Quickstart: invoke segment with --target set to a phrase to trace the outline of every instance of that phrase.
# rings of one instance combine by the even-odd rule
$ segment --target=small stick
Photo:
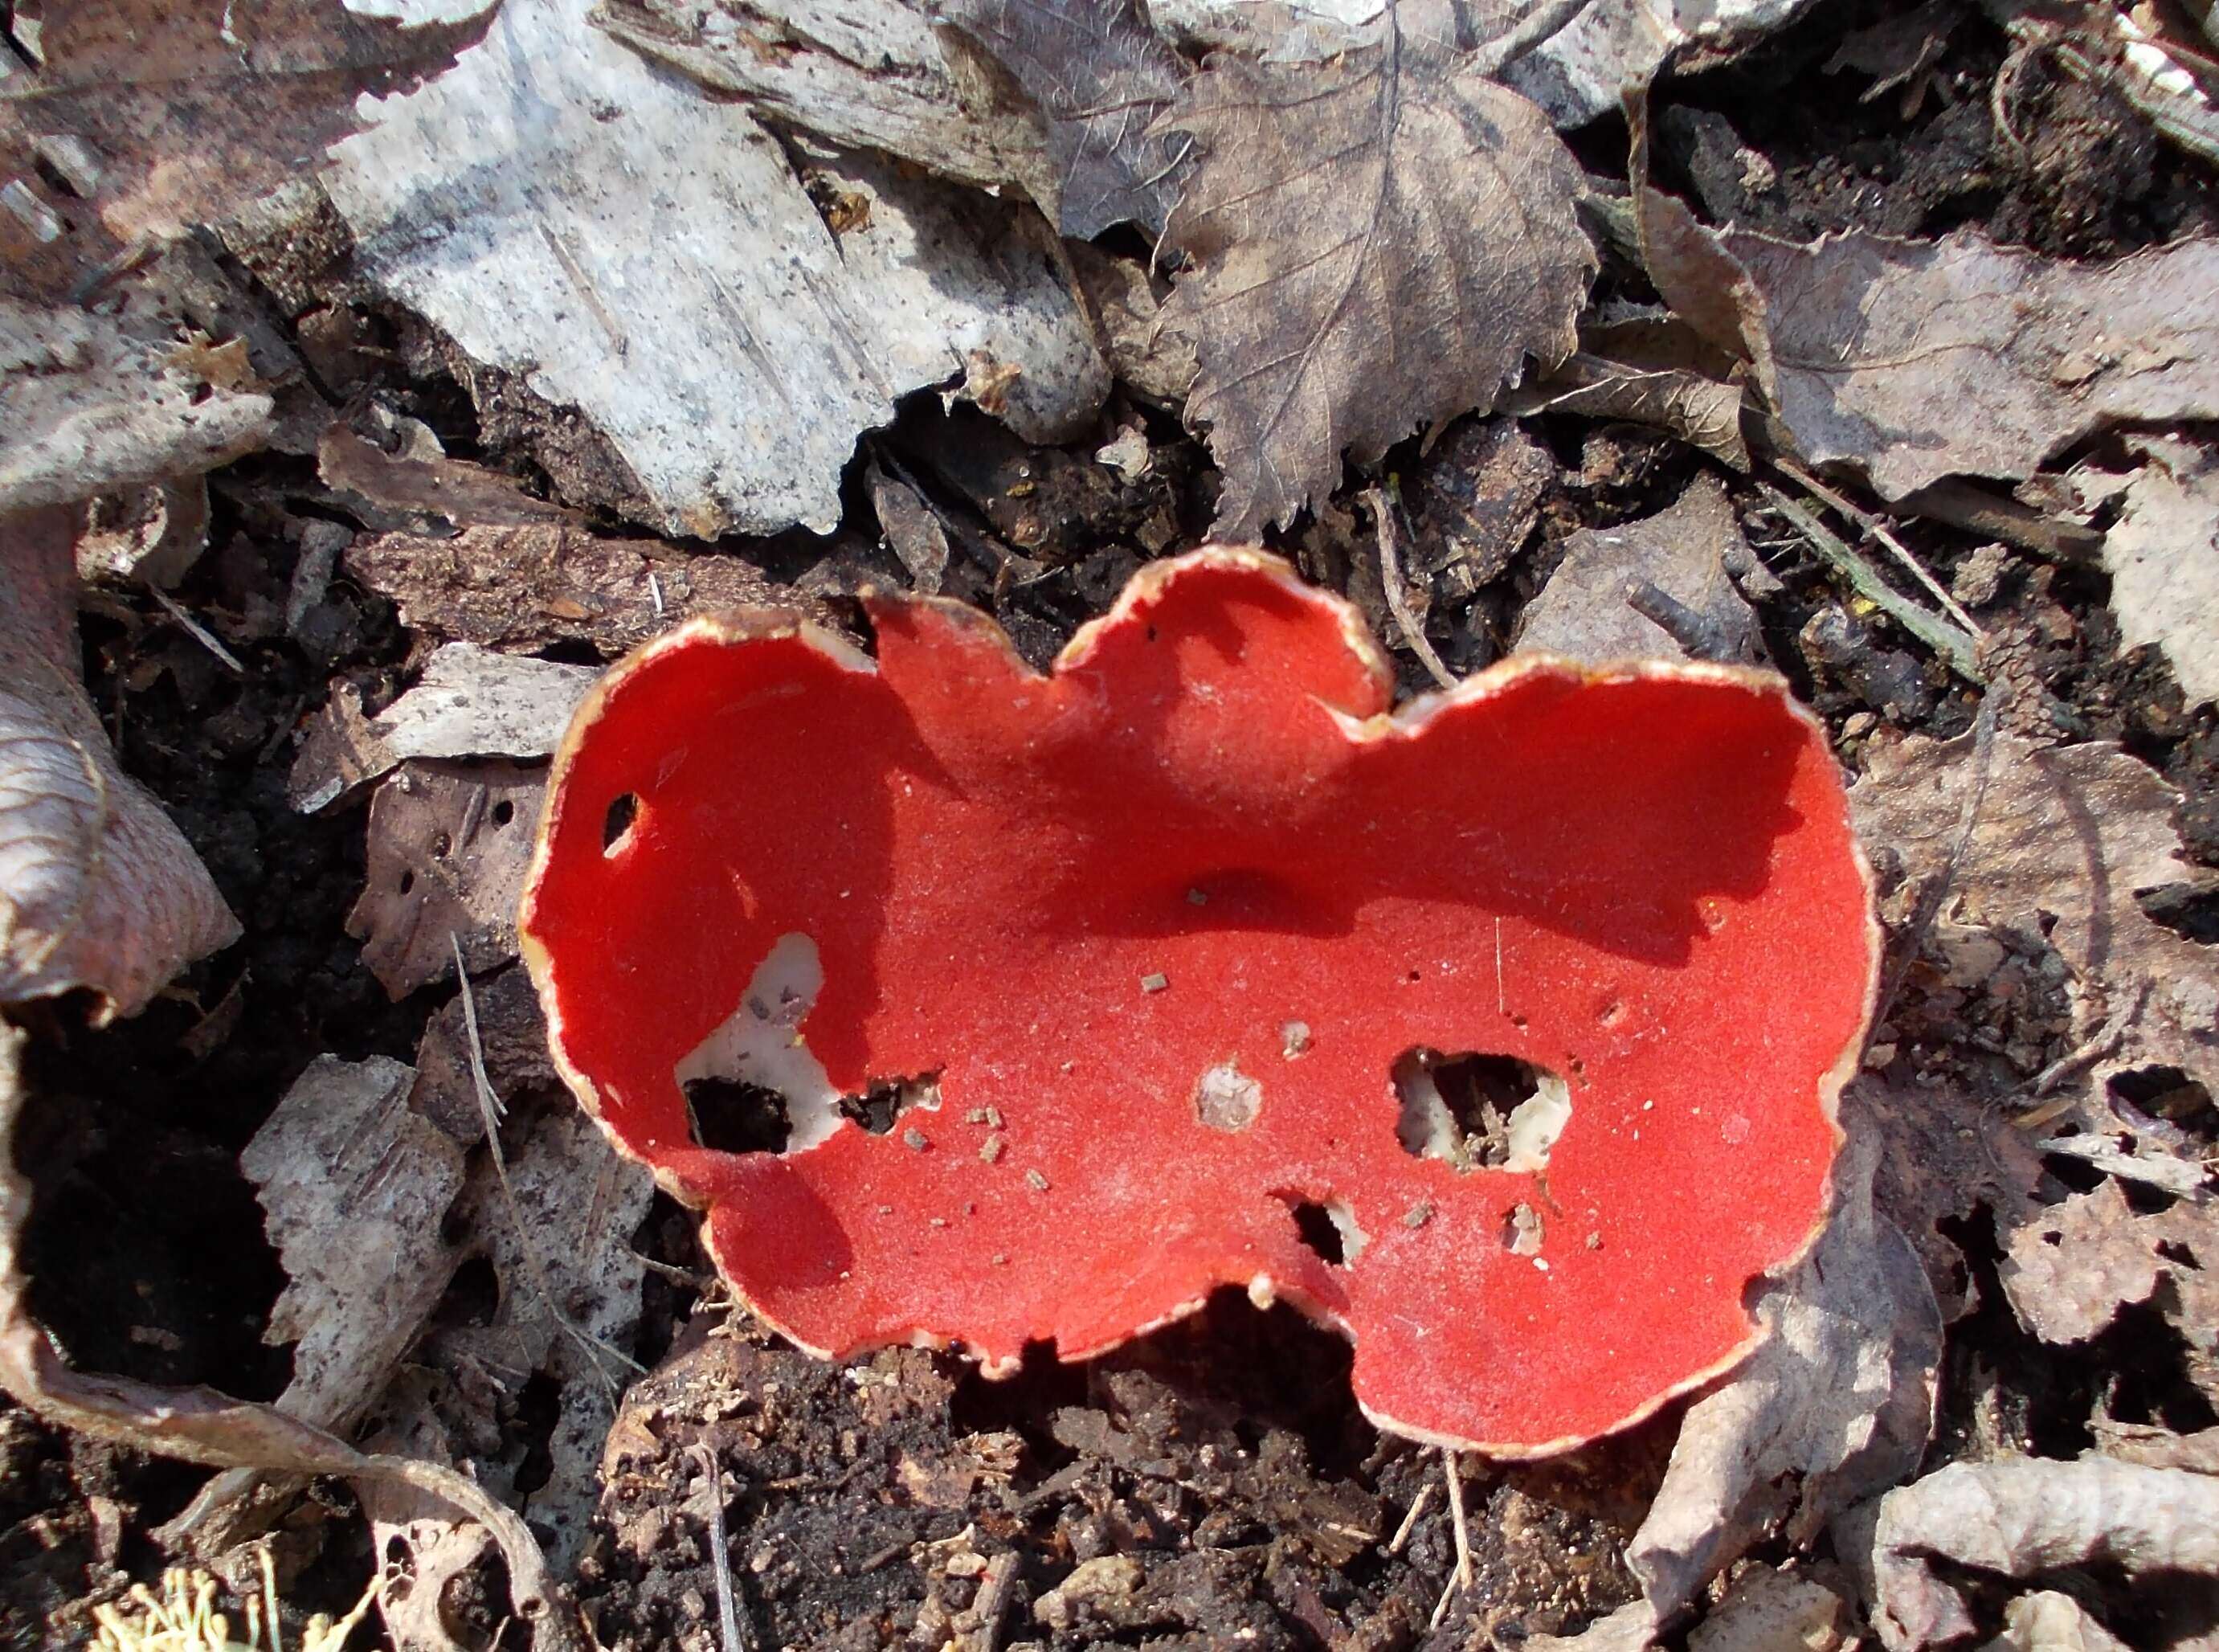
[[[1899,541],[1880,519],[1786,457],[1775,455],[1770,459],[1774,466],[1846,519],[1856,523],[1870,538],[1883,546],[1936,600],[1948,615],[1977,640],[1985,633],[1970,615]]]
[[[1363,495],[1374,517],[1382,583],[1387,604],[1404,641],[1442,688],[1455,687],[1457,680],[1434,650],[1409,607],[1401,574],[1396,529],[1392,506],[1378,487],[1365,490]]]
[[[1684,603],[1647,578],[1638,578],[1628,583],[1624,594],[1629,606],[1666,633],[1691,659],[1724,662],[1739,652],[1722,625]]]
[[[998,1652],[1003,1639],[1006,1620],[1017,1580],[1019,1560],[1016,1551],[1006,1551],[991,1558],[971,1608],[978,1624],[973,1643],[978,1652]]]
[[[217,637],[164,591],[149,582],[146,588],[169,616],[234,674],[243,676],[247,674],[245,666]]]
[[[1430,1503],[1436,1489],[1434,1483],[1428,1480],[1420,1489],[1389,1543],[1386,1552],[1390,1556],[1401,1553],[1412,1536],[1417,1523]]]
[[[1873,566],[1799,503],[1774,488],[1762,488],[1768,504],[1799,531],[1806,543],[1825,562],[1847,578],[1855,591],[1886,612],[1910,634],[1940,655],[1960,675],[1977,686],[1986,686],[1978,664],[1978,645],[1973,638],[1949,621],[1909,600],[1886,582]]]
[[[1440,1447],[1458,1562],[1429,1620],[1428,1632],[1440,1628],[1452,1603],[1472,1586],[1473,1572],[1469,1536],[1457,1453],[1445,1446]]]
[[[747,1652],[748,1643],[737,1616],[734,1583],[727,1549],[722,1476],[712,1449],[698,1440],[693,1448],[709,1479],[709,1509],[712,1556],[718,1611],[722,1652]]]

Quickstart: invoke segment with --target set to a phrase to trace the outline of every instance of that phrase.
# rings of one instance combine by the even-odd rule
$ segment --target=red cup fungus
[[[960,1346],[1001,1375],[1036,1340],[1082,1359],[1193,1312],[1221,1285],[1285,1301],[1352,1338],[1356,1397],[1384,1429],[1507,1457],[1552,1453],[1630,1423],[1726,1369],[1753,1346],[1744,1287],[1803,1252],[1826,1213],[1838,1091],[1856,1063],[1879,957],[1868,878],[1822,729],[1768,673],[1644,661],[1595,669],[1523,655],[1394,710],[1391,673],[1352,610],[1259,551],[1209,549],[1151,566],[1040,675],[990,619],[944,599],[872,596],[876,658],[813,625],[768,612],[698,619],[649,644],[603,677],[559,752],[519,924],[562,1071],[614,1140],[706,1218],[707,1244],[741,1301],[802,1347],[834,1358],[892,1343]]]

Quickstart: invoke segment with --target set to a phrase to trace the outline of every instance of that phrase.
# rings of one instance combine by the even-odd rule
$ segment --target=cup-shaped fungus
[[[1041,675],[976,612],[937,598],[873,597],[874,659],[825,631],[769,613],[694,620],[611,670],[581,711],[559,755],[519,926],[563,1071],[617,1143],[706,1217],[708,1246],[741,1300],[802,1347],[834,1358],[890,1343],[956,1345],[1004,1372],[1037,1339],[1081,1359],[1195,1310],[1220,1285],[1288,1301],[1353,1340],[1355,1394],[1377,1423],[1403,1434],[1511,1456],[1557,1451],[1634,1420],[1731,1365],[1753,1345],[1744,1288],[1802,1253],[1826,1211],[1837,1094],[1858,1056],[1878,961],[1868,884],[1823,731],[1769,674],[1655,661],[1594,669],[1523,656],[1394,711],[1389,671],[1352,610],[1264,554],[1214,548],[1152,566]]]

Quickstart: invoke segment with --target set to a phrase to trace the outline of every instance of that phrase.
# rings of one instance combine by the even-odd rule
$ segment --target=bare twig
[[[718,1608],[721,1652],[748,1652],[749,1642],[737,1613],[736,1592],[727,1546],[723,1479],[713,1449],[698,1441],[693,1449],[708,1480],[707,1487],[711,1557]]]
[[[1647,578],[1637,578],[1628,583],[1624,594],[1629,606],[1667,633],[1693,659],[1718,661],[1731,660],[1738,651],[1724,628],[1710,618],[1693,609]]]
[[[645,1368],[575,1324],[556,1299],[531,1228],[525,1223],[512,1181],[500,1134],[501,1108],[487,1073],[470,981],[456,931],[451,931],[451,944],[460,986],[468,1051],[475,1089],[491,1154],[532,1286],[554,1323],[588,1353],[588,1363],[613,1399],[616,1387],[600,1361],[604,1357],[636,1376],[645,1376]]]
[[[1960,675],[1977,686],[1985,686],[1975,639],[1941,617],[1918,606],[1894,590],[1866,560],[1802,505],[1774,488],[1762,488],[1768,504],[1799,530],[1806,543],[1825,562],[1845,577],[1857,593],[1883,610],[1913,637],[1938,655]]]
[[[1019,1558],[1015,1551],[1005,1551],[990,1559],[970,1610],[977,1624],[971,1646],[977,1652],[999,1652],[1017,1579]]]
[[[1471,69],[1492,77],[1553,38],[1585,9],[1589,0],[1541,0],[1510,29],[1478,47],[1466,59]]]
[[[236,675],[246,675],[246,668],[225,644],[167,593],[150,582],[146,587],[148,593],[170,617]]]
[[[1454,1601],[1470,1588],[1475,1579],[1458,1453],[1444,1445],[1440,1450],[1456,1551],[1456,1565],[1429,1621],[1429,1630],[1439,1629]]]
[[[1437,1488],[1430,1479],[1420,1489],[1389,1543],[1386,1551],[1389,1556],[1400,1554],[1406,1546],[1425,1510],[1428,1507]]]
[[[1855,522],[1872,539],[1891,553],[1900,565],[1935,599],[1944,612],[1977,640],[1985,634],[1972,617],[1899,540],[1883,522],[1784,456],[1774,455],[1769,463],[1847,519]]]
[[[1393,506],[1381,488],[1366,488],[1363,496],[1374,517],[1382,583],[1387,604],[1404,641],[1441,687],[1454,687],[1458,680],[1436,653],[1410,609],[1400,566],[1399,534]]]

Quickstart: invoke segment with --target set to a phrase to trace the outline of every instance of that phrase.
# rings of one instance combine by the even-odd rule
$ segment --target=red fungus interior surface
[[[1746,1351],[1745,1282],[1798,1254],[1823,1216],[1836,1140],[1832,1102],[1862,1037],[1876,959],[1867,881],[1824,736],[1771,678],[1717,668],[1511,663],[1390,717],[1390,680],[1346,607],[1254,553],[1206,551],[1153,568],[1041,678],[988,620],[947,602],[875,601],[877,659],[766,618],[694,623],[611,674],[566,743],[523,925],[560,1060],[616,1140],[707,1213],[711,1249],[742,1298],[804,1346],[834,1356],[896,1341],[955,1341],[999,1368],[1038,1338],[1080,1358],[1180,1314],[1224,1283],[1287,1299],[1352,1338],[1357,1396],[1384,1426],[1508,1454],[1557,1450],[1636,1419]],[[724,1153],[698,1146],[677,1069],[730,1019],[785,1017],[838,1090],[936,1072],[940,1101],[877,1134],[848,1122],[804,1152]],[[1540,1173],[1458,1166],[1403,1147],[1391,1070],[1416,1046],[1516,1057],[1564,1076],[1573,1110]],[[813,1003],[744,1002],[776,945],[813,942],[824,983]],[[1341,1214],[1342,1263],[1305,1243],[1295,1213],[1312,1202]]]

